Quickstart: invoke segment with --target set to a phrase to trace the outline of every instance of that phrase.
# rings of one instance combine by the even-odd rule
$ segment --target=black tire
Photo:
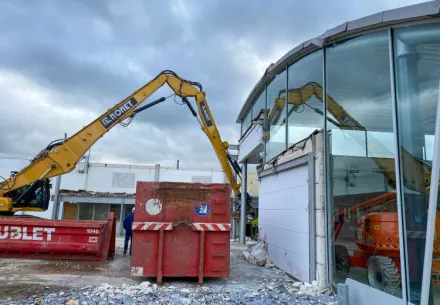
[[[373,256],[368,259],[367,266],[367,276],[368,282],[370,286],[395,296],[399,296],[401,293],[401,285],[400,274],[394,262],[390,257],[382,256]]]
[[[335,252],[336,270],[342,272],[347,276],[349,274],[350,270],[350,258],[349,253],[346,247],[345,246],[336,244],[335,247]]]

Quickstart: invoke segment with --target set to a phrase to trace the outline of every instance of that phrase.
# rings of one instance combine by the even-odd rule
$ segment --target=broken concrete
[[[129,256],[122,254],[122,248],[118,246],[115,259],[104,264],[90,264],[92,262],[20,260],[1,260],[0,265],[0,304],[10,305],[27,304],[53,305],[66,304],[90,305],[95,304],[250,304],[327,304],[336,300],[334,295],[327,291],[321,292],[301,284],[295,284],[294,280],[277,268],[262,268],[249,263],[242,258],[242,251],[247,248],[233,241],[231,245],[231,273],[228,279],[206,279],[203,286],[197,285],[197,279],[181,279],[165,278],[163,286],[154,285],[154,279],[145,279],[129,277],[130,267]]]
[[[260,267],[263,267],[267,265],[271,267],[273,267],[273,265],[269,258],[268,251],[268,247],[266,242],[262,240],[258,242],[252,241],[247,243],[247,248],[246,250],[242,252],[243,256],[244,259],[250,263]]]
[[[305,293],[300,289],[307,286],[301,285],[297,288],[293,288],[295,284],[287,281],[270,281],[266,280],[254,287],[249,287],[244,283],[234,286],[223,285],[187,286],[181,287],[181,283],[176,286],[167,285],[159,287],[147,281],[136,285],[128,285],[124,284],[115,286],[104,283],[98,286],[88,286],[81,288],[73,288],[65,292],[36,295],[26,299],[18,300],[9,300],[3,303],[4,305],[29,304],[53,305],[58,304],[76,305],[117,304],[211,304],[316,304],[328,305],[335,302],[336,297],[329,292],[321,293]],[[307,287],[303,290],[310,292]]]

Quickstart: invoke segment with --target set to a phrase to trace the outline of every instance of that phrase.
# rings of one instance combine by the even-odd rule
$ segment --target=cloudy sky
[[[385,10],[421,2],[414,0],[334,0],[330,1],[314,0],[301,1],[223,0],[196,1],[188,0],[166,1],[162,0],[124,1],[109,0],[35,1],[0,1],[0,157],[31,158],[54,139],[62,138],[65,132],[70,136],[165,69],[173,70],[183,77],[202,83],[211,109],[223,139],[235,144],[239,137],[239,127],[235,122],[239,111],[247,96],[268,65],[301,42],[321,34],[326,30],[347,21]],[[138,115],[128,129],[117,125],[91,149],[91,161],[173,165],[179,158],[183,167],[220,167],[208,140],[186,108],[170,100]],[[158,91],[152,98],[169,94],[170,90],[165,88]]]

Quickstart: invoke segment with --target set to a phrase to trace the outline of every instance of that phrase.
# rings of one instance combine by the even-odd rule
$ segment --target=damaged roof
[[[379,28],[384,28],[388,26],[410,21],[428,19],[438,17],[440,12],[440,1],[436,0],[380,12],[375,14],[344,23],[326,31],[317,37],[306,41],[300,44],[288,52],[275,63],[270,64],[261,78],[251,91],[237,117],[236,123],[241,123],[244,117],[252,106],[253,101],[257,99],[259,95],[264,89],[266,84],[287,66],[293,63],[328,44],[345,37]]]
[[[83,197],[96,197],[103,198],[101,197],[110,198],[135,198],[135,194],[126,193],[124,192],[120,193],[108,192],[99,192],[80,190],[73,190],[61,189],[60,191],[60,195],[62,196]]]

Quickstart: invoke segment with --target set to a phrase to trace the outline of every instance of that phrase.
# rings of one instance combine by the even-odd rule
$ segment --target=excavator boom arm
[[[317,82],[310,82],[299,88],[289,89],[287,96],[288,103],[293,107],[288,111],[288,116],[299,106],[305,104],[310,98],[314,96],[323,103],[324,101],[324,94],[323,89]],[[336,121],[329,117],[326,119],[342,129],[360,131],[367,131],[367,129],[361,124],[330,96],[327,94],[327,110],[336,120]],[[430,169],[428,165],[416,159],[403,149],[402,156],[404,162],[411,162],[413,168],[418,168],[410,174],[414,175],[425,172],[423,179],[411,177],[406,177],[407,186],[415,190],[426,192],[429,187],[430,175]],[[387,180],[390,185],[394,188],[396,187],[396,181],[394,169],[394,161],[385,158],[371,157]],[[280,118],[286,103],[286,97],[285,90],[281,90],[279,95],[275,102],[274,106],[268,115],[268,120],[269,124],[276,124]],[[370,136],[370,142],[368,146],[385,149],[381,143]],[[323,116],[322,110],[313,108],[313,110]]]
[[[0,183],[0,211],[14,212],[13,200],[10,196],[13,191],[41,180],[67,173],[73,170],[77,163],[90,147],[116,125],[133,116],[138,112],[165,100],[165,97],[145,106],[139,107],[145,100],[166,83],[173,90],[175,94],[183,98],[194,97],[197,103],[199,115],[202,119],[202,128],[209,138],[227,178],[236,194],[240,195],[240,185],[235,181],[233,172],[234,166],[230,164],[230,157],[227,150],[228,144],[222,141],[207,104],[204,93],[200,84],[182,79],[173,72],[166,70],[132,94],[105,112],[92,122],[70,137],[65,140],[49,146],[44,150],[27,166],[4,182]]]

